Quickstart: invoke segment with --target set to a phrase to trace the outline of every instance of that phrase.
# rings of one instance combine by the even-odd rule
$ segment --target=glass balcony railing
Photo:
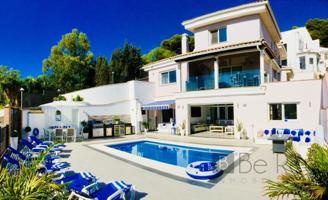
[[[260,73],[259,69],[252,69],[250,70],[246,70],[226,73],[224,72],[219,73],[219,88],[227,88],[238,87],[242,87],[259,86],[260,84]]]
[[[210,74],[212,75],[196,76],[189,77],[189,81],[186,81],[186,90],[188,91],[192,91],[205,90],[214,89],[214,74]]]
[[[230,70],[225,71],[223,70],[219,72],[219,88],[225,88],[246,87],[259,86],[260,84],[260,70],[258,69],[246,69],[248,70],[243,69],[242,71],[238,70],[234,70],[236,71],[230,69]],[[212,75],[197,76],[193,76],[189,77],[189,81],[186,81],[186,91],[193,91],[206,90],[213,89],[215,88],[214,81],[214,74],[210,74]]]

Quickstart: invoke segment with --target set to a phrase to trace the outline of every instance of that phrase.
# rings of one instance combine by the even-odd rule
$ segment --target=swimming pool
[[[129,142],[116,144],[106,145],[108,147],[134,155],[168,164],[182,167],[186,167],[189,163],[197,161],[211,161],[216,162],[224,158],[234,151],[227,150],[215,149],[194,147],[172,144],[151,141],[143,140],[141,141]]]

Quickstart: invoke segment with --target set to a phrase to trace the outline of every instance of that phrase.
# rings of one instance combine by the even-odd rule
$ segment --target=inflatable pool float
[[[212,179],[219,177],[221,174],[222,176],[223,171],[218,168],[215,162],[207,161],[196,161],[198,162],[194,162],[187,165],[186,172],[189,176],[195,179],[205,180]]]

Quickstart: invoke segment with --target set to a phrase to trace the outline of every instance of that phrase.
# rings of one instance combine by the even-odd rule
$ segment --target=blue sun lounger
[[[21,152],[9,146],[8,148],[7,146],[7,151],[8,155],[9,155],[13,158],[17,160],[21,160],[25,163],[23,164],[29,164],[30,160],[30,159],[32,156],[32,154],[28,153]],[[46,163],[52,163],[54,160],[59,158],[59,156],[48,154],[46,156],[45,154],[44,161]]]
[[[76,173],[72,171],[68,171],[63,173],[58,174],[58,177],[54,178],[53,181],[54,182],[58,184],[64,184],[68,185],[65,187],[70,191],[74,191],[80,193],[82,192],[82,189],[89,185],[96,182],[96,177],[90,173],[88,172],[84,172]]]
[[[70,164],[66,162],[61,162],[57,163],[46,163],[40,167],[39,171],[41,172],[45,172],[47,173],[59,171],[66,168],[70,167]]]
[[[77,173],[73,171],[68,171],[66,172],[57,174],[57,177],[53,179],[54,182],[58,184],[63,184],[69,182],[73,180],[80,179],[92,180],[96,180],[96,177],[90,173],[88,172],[83,172]]]
[[[53,148],[63,148],[66,146],[63,144],[55,144],[51,141],[43,141],[34,136],[31,136],[29,137],[31,141],[37,145],[47,146],[48,147],[53,146]]]
[[[11,156],[6,153],[3,156],[3,161],[2,159],[1,165],[2,167],[7,169],[10,172],[18,171],[20,168],[20,164],[17,160],[12,158]]]
[[[37,145],[37,146],[28,141],[24,139],[23,140],[22,138],[21,143],[24,147],[26,147],[34,153],[38,153],[43,152],[47,150],[48,146],[42,145]],[[59,148],[52,148],[48,151],[51,153],[53,153],[57,154],[61,152],[63,150]]]
[[[134,199],[135,195],[135,188],[133,185],[127,184],[123,181],[114,181],[106,184],[97,182],[87,186],[83,188],[81,193],[78,193],[73,191],[71,194],[69,199],[71,199],[74,197],[78,197],[82,199],[93,200],[112,200],[125,199],[125,195],[129,193],[131,193],[130,195],[130,199]]]
[[[6,151],[9,155],[17,160],[20,160],[18,159],[25,161],[26,161],[28,156],[27,156],[23,154],[17,150],[13,148],[10,146],[8,146],[7,149],[7,151]]]

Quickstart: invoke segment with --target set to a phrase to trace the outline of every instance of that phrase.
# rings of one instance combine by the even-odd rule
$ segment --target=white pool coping
[[[196,180],[188,176],[185,171],[185,168],[183,167],[172,165],[142,157],[122,151],[112,148],[108,147],[107,145],[121,144],[126,143],[138,142],[143,141],[147,141],[163,143],[175,145],[187,146],[199,148],[203,148],[217,150],[223,150],[234,151],[227,156],[228,166],[229,166],[238,160],[241,154],[245,154],[246,153],[250,154],[253,148],[247,147],[243,147],[221,146],[207,145],[190,143],[176,142],[164,140],[152,139],[146,138],[144,139],[137,139],[120,141],[95,144],[87,145],[90,147],[97,150],[129,161],[145,167],[160,171],[161,172],[182,178],[194,181],[199,181],[201,180]],[[205,181],[200,181],[203,182]]]

